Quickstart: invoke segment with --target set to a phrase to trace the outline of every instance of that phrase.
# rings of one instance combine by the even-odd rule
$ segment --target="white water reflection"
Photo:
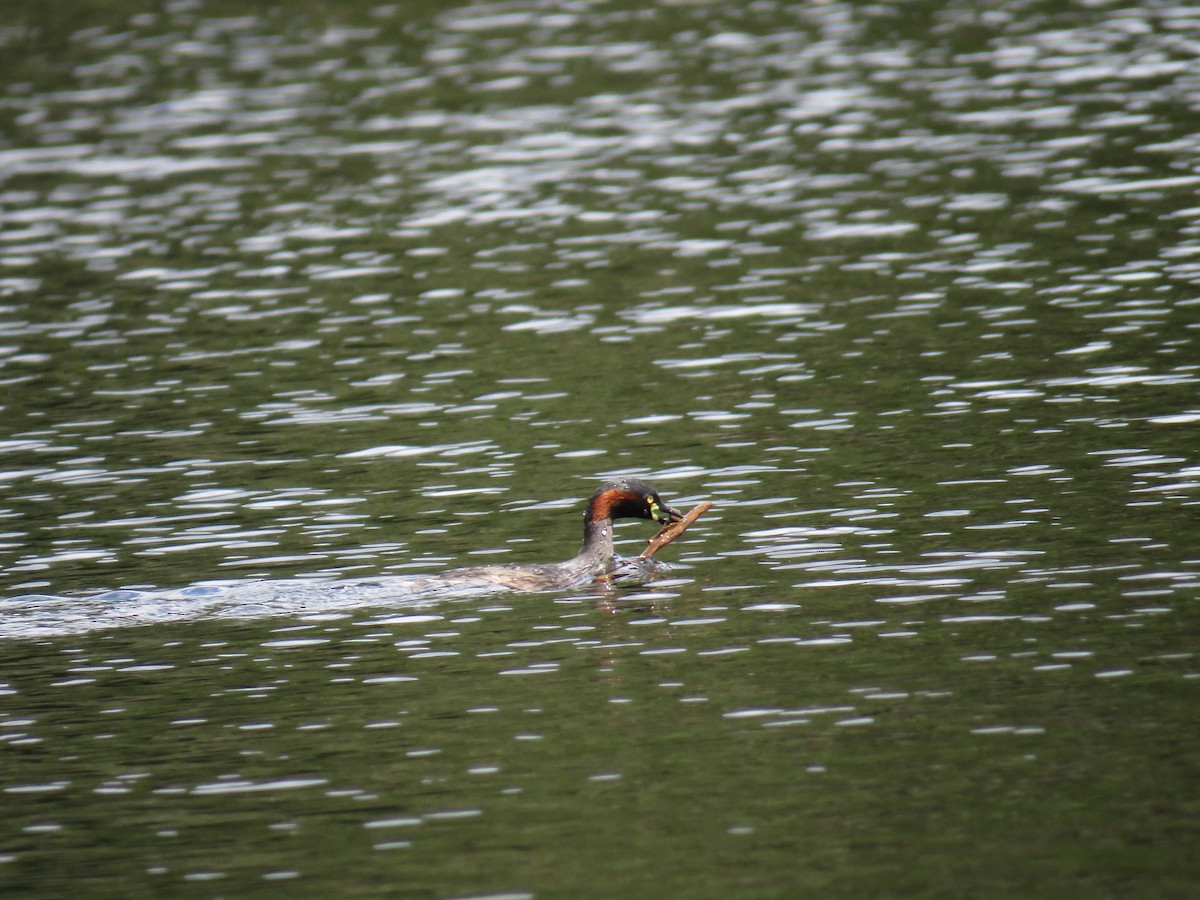
[[[485,588],[455,589],[440,585],[425,576],[397,576],[357,583],[302,578],[290,581],[212,582],[172,591],[115,590],[84,597],[29,595],[3,600],[3,624],[0,628],[0,637],[25,639],[75,634],[125,627],[225,619],[243,620],[285,615],[324,621],[331,615],[346,615],[357,609],[386,606],[391,609],[423,609],[486,593]]]

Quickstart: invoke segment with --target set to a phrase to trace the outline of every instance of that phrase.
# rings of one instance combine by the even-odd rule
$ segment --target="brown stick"
[[[678,522],[669,523],[656,534],[649,542],[637,559],[649,559],[663,547],[680,537],[694,522],[711,509],[714,504],[709,501],[703,501],[694,507]]]

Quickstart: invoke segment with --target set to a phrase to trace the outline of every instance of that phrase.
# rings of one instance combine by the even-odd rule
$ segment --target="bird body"
[[[487,584],[514,590],[530,591],[563,589],[587,582],[614,571],[613,521],[620,518],[644,518],[663,524],[679,521],[684,517],[679,511],[663,503],[657,492],[646,483],[636,479],[622,479],[604,484],[591,496],[584,515],[584,537],[580,551],[572,558],[560,563],[489,565],[456,570],[442,574],[438,579],[454,583]]]

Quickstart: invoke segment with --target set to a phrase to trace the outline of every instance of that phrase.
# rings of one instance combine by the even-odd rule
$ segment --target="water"
[[[1200,17],[1172,3],[1118,4],[537,4],[110,5],[63,18],[22,2],[0,30],[0,631],[0,750],[3,754],[0,886],[25,895],[295,891],[336,896],[1111,896],[1186,896],[1195,893],[1198,496],[1200,209],[1196,127]],[[616,474],[648,477],[676,507],[713,499],[717,507],[662,556],[674,568],[649,585],[555,594],[397,598],[355,593],[351,586],[474,564],[565,559],[578,548],[578,511],[597,483]],[[618,528],[620,550],[635,553],[654,528],[635,521]]]

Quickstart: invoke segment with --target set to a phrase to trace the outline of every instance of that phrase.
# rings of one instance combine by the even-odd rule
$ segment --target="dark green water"
[[[1189,8],[1155,4],[542,4],[519,1],[468,5],[17,4],[0,29],[0,540],[0,890],[20,896],[706,896],[1187,897],[1197,892],[1200,528],[1199,17]],[[343,590],[350,582],[486,562],[564,559],[577,549],[579,510],[597,483],[620,474],[647,478],[678,507],[709,498],[717,507],[662,556],[678,568],[637,589],[422,600]],[[637,522],[619,526],[620,548],[634,553],[654,529]]]

